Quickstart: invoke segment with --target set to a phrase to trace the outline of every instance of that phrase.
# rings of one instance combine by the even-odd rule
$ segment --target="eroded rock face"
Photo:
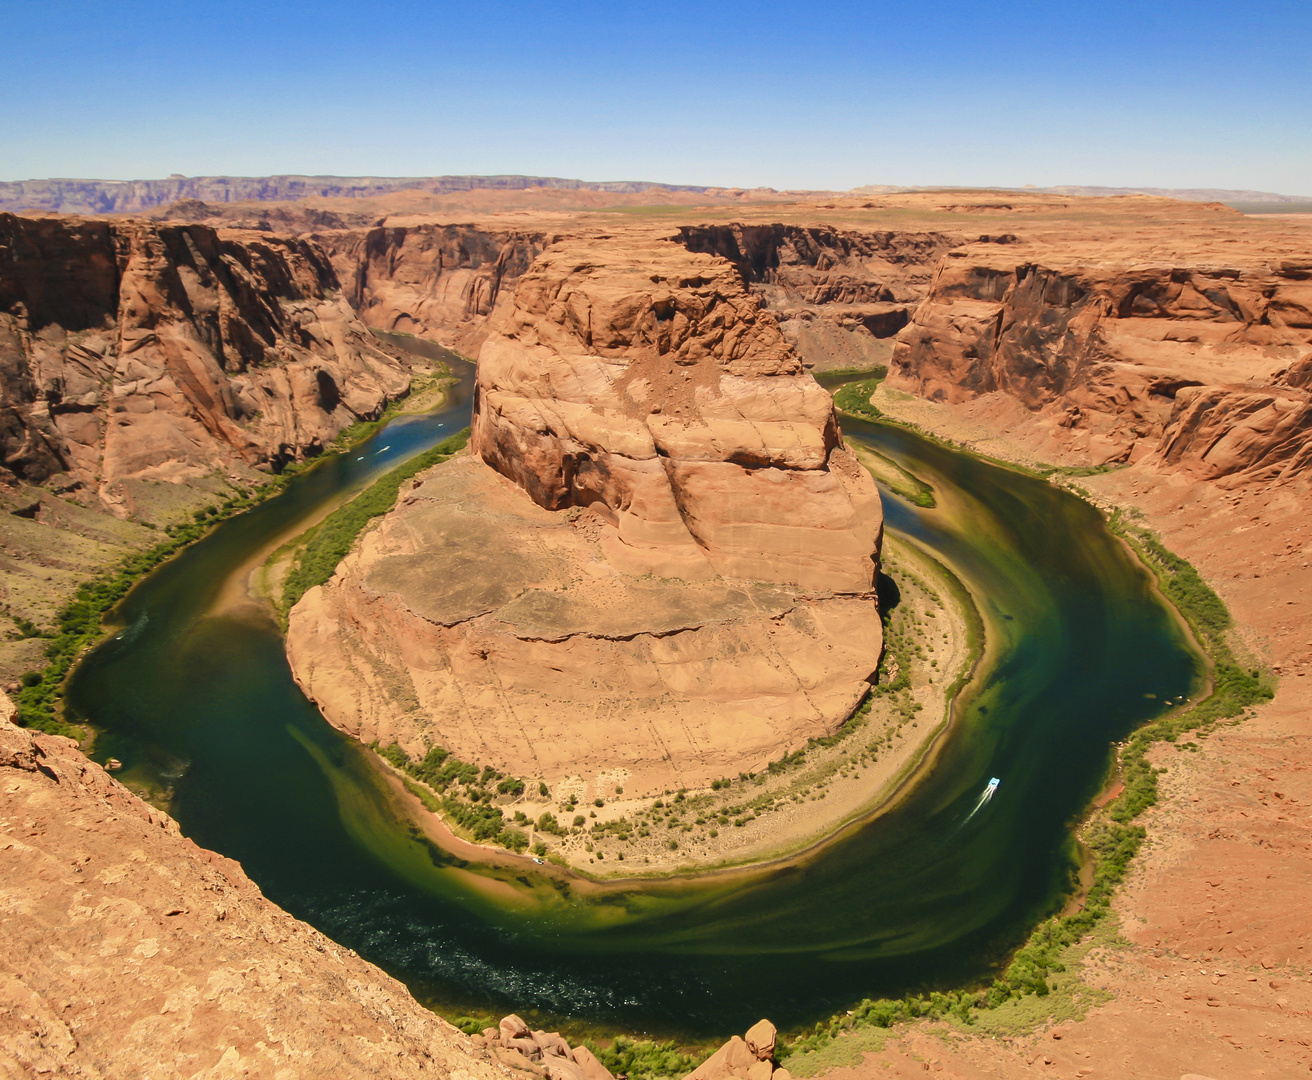
[[[410,384],[406,361],[378,343],[337,292],[337,279],[326,257],[313,245],[298,239],[188,225],[0,217],[0,452],[7,470],[35,483],[62,472],[110,503],[126,504],[128,480],[174,480],[242,466],[270,468],[317,451],[353,420],[374,417]]]
[[[873,481],[841,445],[831,399],[809,374],[730,264],[668,243],[590,240],[557,244],[545,251],[518,286],[514,309],[480,351],[472,446],[477,454],[548,509],[591,506],[616,527],[612,559],[631,573],[674,573],[693,580],[721,575],[851,593],[869,592],[873,585],[882,517]]]
[[[888,364],[894,335],[908,322],[911,312],[928,293],[935,266],[946,251],[962,243],[964,238],[950,234],[924,231],[890,232],[860,232],[825,226],[732,223],[723,225],[683,226],[674,238],[692,251],[718,255],[730,260],[779,321],[784,336],[816,371],[869,368]]]
[[[515,284],[547,241],[541,232],[497,231],[474,226],[425,224],[408,227],[380,227],[364,231],[324,232],[312,238],[329,256],[346,291],[347,298],[366,325],[383,331],[408,333],[431,339],[473,357],[478,353],[489,317],[512,302]]]
[[[6,1076],[135,1077],[253,1076],[313,1080],[333,1076],[460,1076],[488,1080],[505,1075],[485,1051],[417,1003],[400,983],[266,900],[238,865],[181,837],[176,822],[142,802],[82,755],[71,740],[31,733],[0,719],[0,891],[7,916],[0,923],[0,1066]]]
[[[1064,445],[1085,453],[1097,464],[1155,455],[1164,463],[1205,477],[1272,478],[1303,470],[1308,466],[1307,435],[1312,418],[1307,371],[1312,368],[1312,263],[1171,266],[1134,264],[1082,265],[1051,251],[1001,250],[977,245],[950,253],[938,268],[929,297],[899,336],[892,367],[895,381],[930,399],[958,402],[1001,390],[1043,417]]]
[[[883,641],[874,590],[883,517],[874,483],[841,443],[830,397],[813,380],[730,264],[665,241],[615,243],[601,240],[554,245],[521,278],[511,310],[480,353],[474,454],[429,470],[345,560],[329,584],[308,592],[289,615],[288,650],[295,675],[333,724],[365,741],[397,742],[414,758],[435,744],[521,777],[579,781],[596,795],[704,786],[716,778],[758,768],[843,723],[864,696]]]
[[[610,559],[617,546],[614,527],[594,512],[548,511],[471,455],[430,470],[343,562],[329,584],[309,591],[289,616],[288,652],[296,677],[334,725],[365,742],[398,743],[415,759],[440,744],[460,757],[528,778],[579,778],[589,799],[621,785],[629,795],[708,784],[713,779],[759,768],[812,737],[830,733],[858,705],[880,654],[880,624],[872,594],[820,595],[786,585],[626,574]]]

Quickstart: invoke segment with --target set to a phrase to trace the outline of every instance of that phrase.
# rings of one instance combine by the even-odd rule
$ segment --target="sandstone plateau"
[[[471,457],[430,470],[344,562],[331,582],[308,593],[289,615],[288,649],[295,675],[332,723],[366,741],[397,742],[415,758],[434,745],[521,776],[648,791],[701,785],[760,765],[841,724],[862,700],[880,655],[881,630],[874,589],[883,519],[873,480],[842,445],[832,405],[729,262],[670,243],[591,240],[551,245],[519,280],[511,309],[491,330],[480,351]]]

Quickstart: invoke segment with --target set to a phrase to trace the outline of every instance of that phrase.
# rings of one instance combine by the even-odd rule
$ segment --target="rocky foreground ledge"
[[[88,759],[67,739],[28,732],[0,717],[0,1063],[0,1075],[168,1079],[253,1076],[292,1080],[358,1076],[415,1077],[449,1076],[456,1080],[492,1080],[506,1075],[483,1048],[419,1005],[399,982],[268,901],[236,862],[194,845],[171,818],[140,800]]]
[[[474,1043],[489,1049],[496,1060],[510,1068],[554,1080],[615,1080],[613,1074],[584,1046],[571,1047],[559,1033],[533,1030],[518,1016],[512,1014],[502,1019],[498,1027],[487,1027]],[[790,1072],[778,1066],[775,1056],[777,1029],[770,1021],[763,1019],[750,1028],[743,1037],[734,1036],[684,1080],[792,1080]]]

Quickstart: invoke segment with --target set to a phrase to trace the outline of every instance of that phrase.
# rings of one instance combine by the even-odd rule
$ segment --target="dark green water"
[[[863,998],[984,977],[1055,903],[1071,877],[1070,827],[1101,784],[1112,743],[1195,684],[1197,665],[1169,614],[1092,508],[1040,481],[989,465],[895,428],[847,422],[848,436],[868,443],[935,486],[942,509],[923,512],[885,494],[889,529],[916,539],[951,564],[984,602],[995,630],[996,656],[932,772],[898,808],[834,842],[807,862],[732,883],[687,883],[582,899],[529,873],[500,876],[521,892],[523,904],[494,903],[477,890],[478,876],[445,862],[399,822],[359,748],[331,730],[293,683],[272,621],[206,616],[221,583],[254,551],[328,500],[465,425],[469,407],[463,398],[445,414],[396,420],[364,447],[299,476],[280,497],[228,522],[141,583],[121,606],[122,630],[83,661],[69,686],[69,706],[104,730],[96,755],[123,759],[127,778],[172,785],[174,816],[196,842],[237,859],[273,900],[406,981],[422,1000],[452,1007],[516,1008],[641,1031],[710,1036],[741,1030],[764,1014],[785,1027],[817,1019]],[[993,800],[966,823],[967,814],[992,775],[1003,781]]]

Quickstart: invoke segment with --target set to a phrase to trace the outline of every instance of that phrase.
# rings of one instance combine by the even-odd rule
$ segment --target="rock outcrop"
[[[519,1016],[512,1014],[501,1019],[498,1026],[485,1029],[477,1041],[490,1050],[494,1059],[509,1068],[553,1080],[615,1080],[613,1075],[585,1045],[573,1047],[558,1033],[531,1029]]]
[[[321,250],[303,240],[200,226],[46,218],[29,220],[0,214],[0,454],[5,468],[22,480],[41,482],[58,473],[69,473],[65,487],[80,486],[129,511],[132,481],[171,480],[252,467],[270,469],[319,450],[355,419],[376,417],[389,398],[403,394],[409,384],[408,360],[376,341],[340,295],[333,269]]]
[[[514,310],[480,352],[472,445],[477,454],[549,510],[589,506],[615,527],[611,559],[630,572],[672,574],[696,580],[722,575],[860,595],[872,589],[882,517],[872,480],[842,446],[830,396],[812,379],[735,270],[722,259],[692,254],[671,243],[593,240],[560,243],[547,250],[518,285]]]
[[[743,1037],[734,1036],[683,1080],[792,1080],[789,1071],[778,1066],[774,1058],[777,1034],[776,1028],[770,1021],[763,1019],[751,1027]]]
[[[763,764],[842,724],[863,697],[880,655],[881,631],[874,590],[883,515],[872,479],[842,445],[831,403],[728,262],[665,242],[576,241],[550,246],[520,280],[513,307],[480,353],[472,456],[421,474],[395,510],[364,538],[327,585],[309,591],[290,614],[288,648],[295,675],[333,724],[365,741],[397,742],[414,758],[433,745],[520,776],[571,782],[597,796],[698,786]]]
[[[936,272],[931,293],[899,336],[892,363],[893,382],[933,400],[959,402],[998,391],[1024,404],[1052,434],[1055,445],[1097,464],[1157,455],[1163,463],[1206,478],[1271,479],[1307,468],[1312,402],[1308,389],[1312,360],[1312,262],[1158,265],[1135,262],[1088,264],[1051,250],[975,245],[949,253]]]
[[[0,717],[0,941],[0,1072],[6,1076],[51,1075],[86,1078],[256,1076],[288,1080],[354,1076],[450,1076],[489,1080],[506,1075],[483,1048],[419,1005],[400,983],[266,900],[237,864],[183,839],[174,821],[137,798],[81,754],[70,740],[23,731]]]

